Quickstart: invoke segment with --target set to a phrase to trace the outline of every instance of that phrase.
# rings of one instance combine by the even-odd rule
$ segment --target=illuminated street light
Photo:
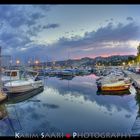
[[[130,61],[128,64],[130,67],[132,65]]]
[[[16,60],[16,64],[20,64],[20,61],[18,60]]]
[[[39,64],[39,61],[37,60],[36,59],[35,64]]]
[[[123,65],[125,65],[125,62],[123,62]]]

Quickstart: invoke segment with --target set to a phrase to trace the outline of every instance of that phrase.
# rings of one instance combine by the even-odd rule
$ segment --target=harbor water
[[[139,114],[140,101],[139,95],[131,90],[131,92],[119,93],[114,94],[108,93],[100,93],[97,91],[96,80],[97,77],[93,74],[89,75],[83,76],[78,76],[70,78],[65,78],[49,77],[43,78],[45,86],[43,91],[42,89],[35,93],[34,92],[24,95],[11,97],[5,102],[0,105],[0,136],[14,136],[16,132],[22,134],[41,134],[42,132],[47,133],[58,133],[58,132],[66,134],[67,133],[79,132],[108,133],[125,133],[129,134],[136,119]]]

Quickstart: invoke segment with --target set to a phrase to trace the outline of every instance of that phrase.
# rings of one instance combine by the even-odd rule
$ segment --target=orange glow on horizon
[[[91,55],[85,56],[79,57],[81,56],[73,58],[73,59],[77,60],[75,59],[80,59],[86,57],[91,58],[95,59],[93,58],[100,57],[104,57],[104,58],[117,55],[125,56],[126,55],[137,55],[133,53],[129,53],[125,52],[127,53],[115,53],[109,54],[95,55]]]

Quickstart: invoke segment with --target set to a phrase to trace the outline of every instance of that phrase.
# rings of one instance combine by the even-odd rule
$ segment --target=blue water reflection
[[[54,132],[73,133],[74,131],[81,132],[130,132],[133,124],[136,118],[139,107],[136,103],[135,94],[126,94],[122,96],[114,95],[98,95],[95,81],[97,77],[94,75],[90,75],[86,76],[78,76],[71,79],[62,79],[54,77],[47,78],[45,81],[45,87],[43,91],[28,98],[15,99],[7,102],[1,105],[0,112],[5,109],[7,113],[0,121],[0,135],[14,135],[14,132],[27,133],[35,133],[39,134],[42,132],[47,132],[49,133]]]

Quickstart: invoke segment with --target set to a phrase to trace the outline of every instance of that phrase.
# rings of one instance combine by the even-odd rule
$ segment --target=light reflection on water
[[[42,132],[49,132],[47,133],[56,132],[71,133],[75,131],[80,132],[130,132],[133,124],[136,118],[138,109],[138,104],[136,104],[135,94],[131,94],[122,96],[112,95],[98,95],[96,92],[97,90],[95,81],[97,77],[94,75],[87,76],[78,76],[71,79],[73,80],[67,80],[54,77],[48,78],[45,82],[45,88],[43,92],[36,94],[32,97],[27,99],[26,97],[16,100],[18,99],[13,100],[1,105],[0,111],[6,109],[7,113],[4,118],[0,120],[0,135],[14,135],[14,131],[22,133],[35,133],[39,134]],[[14,102],[17,101],[17,103]]]

